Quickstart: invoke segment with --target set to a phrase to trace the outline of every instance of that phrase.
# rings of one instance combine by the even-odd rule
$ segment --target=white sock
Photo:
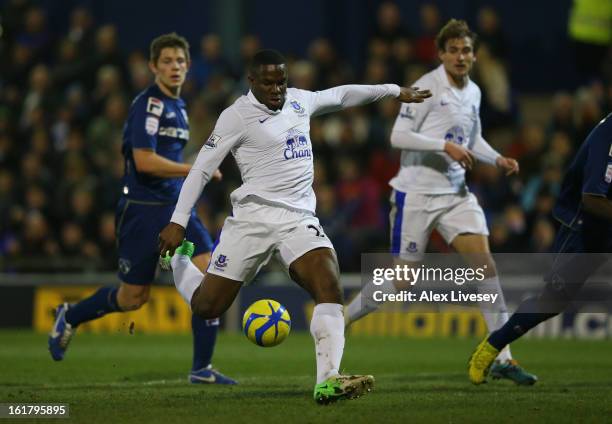
[[[398,292],[392,281],[385,280],[382,285],[376,285],[370,282],[366,284],[355,298],[351,301],[347,307],[345,320],[347,325],[358,320],[371,313],[376,311],[382,306],[384,302],[378,302],[374,300],[374,291],[380,291],[385,294],[394,294]]]
[[[343,307],[341,304],[329,303],[323,303],[315,305],[310,326],[310,331],[314,339],[315,344],[317,375],[317,384],[321,383],[331,376],[339,374],[340,364],[343,352],[345,339],[344,336],[344,328]]]
[[[186,302],[191,308],[191,300],[195,291],[203,281],[204,275],[191,261],[190,257],[185,255],[175,254],[171,259],[172,268],[175,285],[177,289]]]
[[[498,276],[494,276],[483,280],[483,281],[477,284],[477,292],[483,294],[498,294],[497,301],[493,304],[487,302],[483,302],[479,304],[482,314],[487,326],[488,332],[490,333],[500,328],[508,321],[509,317],[504,297],[501,288]],[[500,351],[500,352],[497,358],[498,361],[505,362],[512,359],[509,344]]]

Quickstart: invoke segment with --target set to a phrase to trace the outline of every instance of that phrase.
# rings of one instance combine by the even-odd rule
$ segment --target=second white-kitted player
[[[414,85],[430,88],[434,96],[427,102],[415,105],[403,104],[391,133],[391,145],[402,150],[400,171],[389,183],[392,187],[390,220],[391,232],[391,251],[399,263],[417,266],[422,259],[432,231],[436,229],[449,245],[453,246],[472,267],[485,267],[485,279],[477,286],[480,293],[498,294],[495,305],[482,304],[481,309],[489,331],[495,331],[509,319],[494,261],[490,253],[487,226],[484,214],[476,198],[466,187],[465,173],[473,164],[474,158],[502,169],[509,175],[518,172],[519,168],[517,161],[499,154],[482,138],[479,112],[481,99],[480,89],[468,76],[476,59],[474,49],[476,36],[464,21],[451,19],[441,30],[436,39],[441,65],[418,80]],[[513,360],[509,349],[503,349],[491,370],[492,378],[506,378],[523,385],[533,385],[538,378],[526,372]],[[368,291],[372,288],[367,286],[349,305],[346,316],[348,325],[380,307]],[[382,288],[389,291],[398,290],[395,284],[386,284]]]

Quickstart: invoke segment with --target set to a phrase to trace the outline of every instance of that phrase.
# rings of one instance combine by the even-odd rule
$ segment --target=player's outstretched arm
[[[403,102],[418,103],[422,102],[427,98],[432,96],[429,90],[420,90],[417,88],[409,88],[401,87],[395,84],[382,84],[378,85],[343,85],[312,93],[310,91],[311,116],[316,116],[351,107],[363,105],[378,101],[387,98],[396,98]]]

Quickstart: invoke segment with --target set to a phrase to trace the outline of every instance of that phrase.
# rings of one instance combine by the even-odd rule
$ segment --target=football
[[[268,299],[263,299],[253,303],[245,312],[243,318],[242,325],[244,333],[249,340],[259,346],[266,347],[270,347],[278,345],[288,336],[291,326],[291,321],[289,313],[284,306],[274,300]]]

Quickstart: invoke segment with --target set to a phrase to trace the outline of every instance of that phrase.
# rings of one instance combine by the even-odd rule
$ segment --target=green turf
[[[0,402],[60,402],[70,404],[71,422],[104,423],[179,423],[240,422],[251,423],[420,422],[593,422],[609,420],[612,415],[612,341],[521,341],[513,347],[514,355],[530,370],[538,374],[540,381],[535,387],[517,387],[506,381],[475,387],[468,382],[465,370],[467,357],[478,340],[380,338],[348,337],[343,364],[347,372],[370,373],[376,376],[376,390],[366,397],[325,407],[316,405],[312,399],[314,380],[314,348],[309,334],[294,333],[279,347],[264,349],[251,344],[241,335],[220,335],[214,365],[228,375],[239,379],[241,384],[235,387],[195,386],[185,382],[191,355],[190,335],[158,336],[137,334],[97,335],[81,334],[76,336],[64,362],[53,363],[46,349],[46,336],[23,331],[0,331]]]

